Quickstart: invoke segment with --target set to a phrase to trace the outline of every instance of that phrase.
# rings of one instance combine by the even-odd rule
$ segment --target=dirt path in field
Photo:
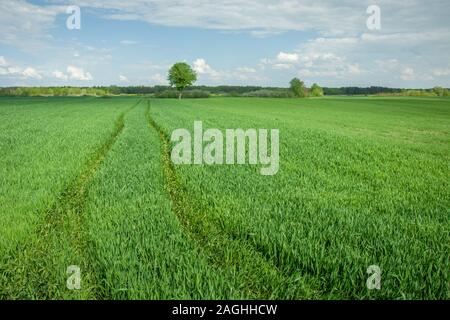
[[[314,297],[314,291],[299,277],[291,277],[282,272],[258,250],[247,242],[236,238],[226,231],[220,218],[216,213],[202,203],[196,196],[189,192],[182,183],[170,158],[170,139],[150,115],[151,106],[148,100],[147,116],[150,128],[157,131],[160,137],[162,148],[162,159],[167,191],[172,201],[172,211],[179,220],[185,231],[205,255],[212,266],[233,275],[238,290],[242,292],[243,296],[254,299],[281,299],[310,298]]]
[[[138,102],[123,112],[116,121],[113,132],[105,142],[100,146],[87,163],[84,169],[60,195],[57,202],[50,208],[40,214],[43,218],[37,229],[37,240],[27,244],[23,251],[19,252],[8,278],[10,284],[3,293],[7,298],[42,299],[94,299],[98,297],[101,287],[99,276],[92,271],[91,257],[88,255],[90,243],[85,227],[84,209],[88,187],[90,182],[101,165],[125,126],[124,119],[127,113],[140,104],[142,100]],[[81,273],[81,290],[67,290],[66,281],[71,274],[67,274],[67,268],[72,265],[79,266]]]

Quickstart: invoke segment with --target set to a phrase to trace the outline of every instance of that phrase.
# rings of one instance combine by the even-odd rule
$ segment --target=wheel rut
[[[160,138],[164,174],[166,181],[166,190],[171,199],[173,213],[179,220],[184,230],[205,255],[212,266],[230,274],[234,281],[235,286],[244,297],[253,299],[302,298],[311,297],[312,291],[300,278],[292,279],[281,272],[270,260],[266,259],[264,254],[256,250],[254,246],[243,240],[232,236],[223,226],[223,221],[210,209],[203,205],[200,200],[196,200],[196,196],[189,192],[183,184],[177,173],[174,165],[170,158],[171,148],[170,140],[164,131],[154,120],[151,116],[151,106],[148,100],[147,115],[149,127],[157,132]],[[286,292],[290,292],[290,296],[286,298]]]
[[[139,101],[121,113],[115,123],[113,131],[109,137],[104,141],[90,158],[82,172],[73,180],[59,196],[54,205],[40,214],[43,218],[37,229],[36,240],[29,243],[17,254],[14,267],[8,273],[9,283],[14,283],[14,287],[8,285],[2,295],[10,298],[39,299],[56,299],[60,298],[85,299],[93,299],[100,298],[101,292],[101,275],[95,273],[92,269],[92,257],[87,253],[92,252],[93,243],[89,241],[89,237],[85,227],[86,219],[84,212],[87,193],[90,182],[104,161],[107,155],[125,127],[124,117],[143,101]],[[67,274],[67,268],[72,265],[78,266],[80,270],[81,290],[67,290],[66,281],[70,274]]]

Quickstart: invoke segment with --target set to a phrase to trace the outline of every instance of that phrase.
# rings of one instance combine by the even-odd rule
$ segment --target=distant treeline
[[[367,95],[386,94],[401,93],[402,89],[391,88],[383,87],[371,86],[373,87],[350,87],[332,88],[324,87],[323,89],[325,95]]]
[[[178,98],[178,92],[169,86],[157,85],[159,86],[129,86],[125,87],[113,86],[81,87],[12,87],[0,88],[0,96],[84,96],[127,95],[149,95],[162,98]],[[265,96],[268,92],[277,96],[284,96],[289,95],[289,89],[285,88],[250,86],[217,86],[213,87],[207,86],[188,87],[185,92],[183,97],[209,97],[210,95],[233,96],[238,97],[247,95],[251,96],[259,94]]]
[[[172,88],[168,86],[129,86],[125,87],[113,86],[100,86],[96,87],[12,87],[0,88],[0,96],[99,96],[122,95],[147,95],[162,98],[174,98],[178,97],[178,93]],[[267,97],[282,98],[293,97],[291,90],[287,88],[251,86],[194,86],[187,89],[183,96],[187,98],[206,98],[210,96],[249,97]],[[445,96],[449,96],[449,90],[445,88],[437,87],[430,89],[404,89],[380,87],[373,86],[365,88],[359,87],[323,88],[324,94],[329,96],[336,95],[375,95],[398,96],[421,96],[426,97]]]
[[[392,88],[372,86],[367,88],[355,87],[330,88],[324,87],[323,90],[325,95],[364,95],[397,96],[412,96],[423,97],[450,96],[449,89],[440,87],[436,87],[429,89],[408,89]]]

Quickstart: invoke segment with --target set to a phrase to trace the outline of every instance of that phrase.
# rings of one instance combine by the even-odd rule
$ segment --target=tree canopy
[[[310,93],[312,97],[320,97],[324,95],[324,91],[323,90],[318,84],[314,83],[311,88],[311,93]]]
[[[304,82],[297,78],[295,78],[290,81],[290,88],[296,97],[304,98],[307,94],[305,84],[304,86]]]
[[[437,95],[435,96],[442,97],[446,97],[450,95],[448,89],[442,88],[444,87],[437,86],[432,89],[433,93]]]
[[[181,100],[184,89],[194,84],[197,79],[196,73],[188,63],[180,62],[173,65],[169,71],[168,80],[171,86],[176,88],[179,92],[179,98]]]

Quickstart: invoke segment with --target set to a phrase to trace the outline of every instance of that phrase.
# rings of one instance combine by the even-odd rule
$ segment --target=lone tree
[[[179,99],[181,99],[183,92],[185,88],[191,86],[197,79],[196,73],[188,64],[183,62],[180,62],[173,65],[169,71],[168,80],[171,86],[175,87],[179,92]]]
[[[303,98],[307,96],[306,88],[304,84],[304,82],[297,78],[295,78],[290,81],[290,88],[291,90],[297,98],[298,97]]]
[[[311,88],[311,96],[316,97],[320,97],[324,95],[324,91],[323,90],[318,84],[314,83]]]

